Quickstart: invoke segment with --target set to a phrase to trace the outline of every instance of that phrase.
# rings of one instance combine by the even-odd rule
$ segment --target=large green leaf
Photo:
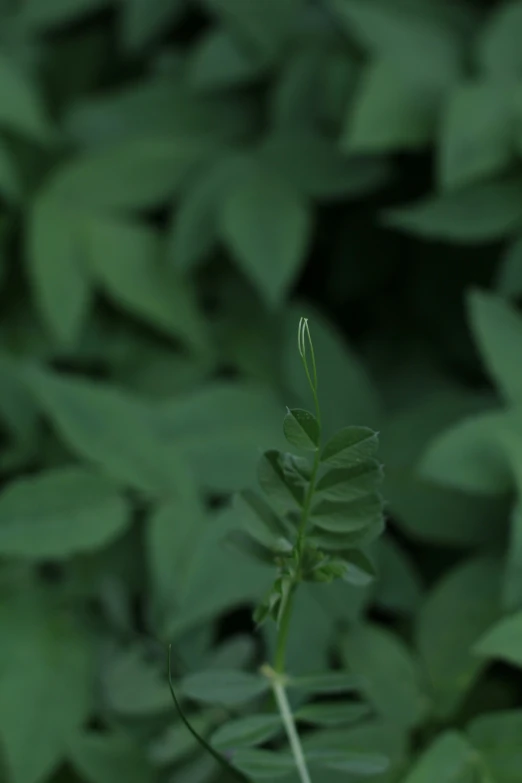
[[[493,294],[473,289],[468,298],[469,317],[474,337],[480,351],[484,364],[496,386],[508,402],[516,405],[522,403],[522,372],[519,367],[518,359],[522,345],[522,318],[512,305]]]
[[[90,638],[71,616],[48,603],[43,594],[33,595],[23,591],[15,596],[4,597],[0,610],[0,622],[4,636],[0,657],[0,738],[10,780],[14,783],[38,783],[45,780],[65,758],[69,744],[89,715],[92,701],[94,665],[93,651]]]
[[[460,476],[464,470],[469,472],[475,462],[479,461],[480,452],[471,446],[470,457],[460,461],[454,470],[445,471],[446,461],[453,465],[454,454],[457,450],[457,440],[454,448],[448,444],[448,458],[437,463],[437,469],[441,471],[439,481],[438,472],[431,476],[423,473],[422,457],[427,448],[429,455],[432,439],[436,448],[440,438],[445,438],[444,430],[465,417],[481,411],[490,402],[487,398],[477,396],[459,388],[449,388],[427,394],[402,407],[384,424],[380,437],[380,455],[385,464],[386,484],[386,501],[398,523],[408,534],[423,541],[455,546],[470,545],[498,538],[498,529],[491,525],[492,516],[503,513],[504,500],[485,496],[482,491],[482,481],[477,494],[455,487],[452,478]],[[450,429],[446,437],[453,439],[454,430]]]
[[[412,771],[406,778],[405,783],[451,783],[459,781],[470,781],[479,780],[478,775],[481,768],[481,762],[475,750],[462,735],[454,731],[447,731],[439,736],[428,748],[414,766]]]
[[[3,555],[31,558],[63,558],[79,552],[92,550],[107,544],[124,530],[129,521],[129,511],[124,499],[116,486],[106,479],[83,469],[71,467],[42,473],[34,478],[18,479],[0,494],[0,551]]]
[[[17,63],[8,58],[3,52],[0,56],[0,127],[4,127],[39,141],[45,141],[49,139],[51,131],[49,123],[41,97],[37,89]]]
[[[420,464],[420,472],[422,476],[453,488],[478,494],[491,495],[506,493],[514,485],[506,451],[502,445],[502,434],[509,428],[513,421],[509,414],[501,411],[482,414],[467,418],[440,434],[429,444]]]
[[[364,497],[346,502],[338,502],[327,500],[321,501],[311,509],[311,523],[323,530],[338,534],[354,532],[370,527],[382,518],[382,502],[379,495],[373,493]]]
[[[419,665],[402,640],[389,631],[376,625],[367,624],[356,627],[343,637],[341,649],[344,661],[349,670],[359,676],[365,684],[362,688],[379,715],[409,730],[419,724],[426,716],[429,704]]]
[[[253,165],[231,189],[223,202],[221,216],[221,232],[239,266],[269,304],[275,305],[281,302],[298,275],[305,258],[310,235],[310,215],[307,203],[302,198],[290,185],[277,174]]]
[[[278,714],[256,714],[242,717],[223,724],[212,736],[211,740],[213,745],[222,750],[253,746],[264,743],[275,737],[283,731],[283,726],[281,718]]]
[[[68,758],[73,767],[87,783],[111,783],[118,779],[123,779],[132,783],[153,783],[156,779],[156,771],[146,755],[143,748],[139,748],[131,738],[123,733],[104,734],[92,732],[82,732],[69,745]]]
[[[269,683],[267,679],[261,676],[239,671],[229,671],[220,669],[204,671],[188,675],[180,682],[180,692],[186,697],[202,703],[224,705],[228,706],[239,705],[257,698],[269,689]]]
[[[454,87],[443,110],[442,128],[439,149],[438,176],[442,187],[455,188],[470,185],[477,180],[502,173],[511,161],[513,154],[512,124],[513,120],[513,91],[507,88],[503,89],[497,82],[480,81],[460,84]]]
[[[277,171],[305,196],[326,199],[359,198],[377,189],[385,183],[391,174],[390,167],[385,159],[374,156],[343,154],[341,150],[324,135],[299,128],[298,132],[282,131],[269,135],[258,150],[258,159],[265,165]]]
[[[384,216],[384,223],[416,235],[430,239],[445,240],[458,243],[479,243],[501,239],[518,231],[522,225],[522,181],[516,176],[497,181],[482,183],[427,198],[410,206],[388,211]]]
[[[437,71],[428,72],[398,63],[395,57],[376,59],[367,68],[361,79],[353,106],[349,107],[341,142],[344,149],[355,152],[384,152],[425,146],[433,136],[444,88],[444,75]]]
[[[416,634],[418,649],[425,665],[431,686],[436,712],[442,716],[449,716],[455,712],[484,668],[484,662],[475,654],[474,645],[481,636],[500,615],[501,569],[497,560],[477,558],[465,562],[447,573],[433,589],[424,604],[418,617]]]
[[[36,302],[51,333],[60,343],[68,347],[76,343],[84,326],[91,300],[92,290],[92,281],[81,239],[81,218],[77,211],[54,199],[45,190],[37,196],[29,215],[28,238],[28,270]]]
[[[467,734],[471,743],[479,752],[485,768],[495,783],[517,783],[520,773],[520,744],[519,739],[522,728],[522,710],[506,710],[505,711],[485,713],[476,717],[468,727]]]
[[[72,204],[87,209],[140,209],[151,208],[166,201],[172,196],[194,167],[213,154],[215,147],[211,142],[185,138],[179,139],[156,134],[156,136],[131,139],[74,158],[55,171],[49,184],[50,192],[59,202]]]
[[[518,612],[509,616],[495,625],[480,638],[474,648],[475,652],[487,658],[496,658],[518,666],[522,666],[522,612]]]
[[[154,428],[154,408],[108,385],[89,381],[67,378],[51,372],[31,368],[24,374],[36,400],[67,445],[79,455],[93,462],[116,479],[146,492],[168,497],[174,494],[177,481],[184,472],[179,460],[179,451],[171,440],[161,438]]]
[[[522,32],[522,3],[518,0],[510,0],[493,9],[482,31],[478,41],[477,53],[480,64],[484,70],[493,76],[502,78],[517,77],[522,73],[522,54],[519,46],[520,36]]]
[[[195,300],[194,292],[187,281],[173,271],[165,268],[161,254],[161,239],[159,233],[140,223],[95,217],[86,221],[87,249],[92,275],[111,299],[168,335],[185,340],[199,348],[206,343],[205,328]]]

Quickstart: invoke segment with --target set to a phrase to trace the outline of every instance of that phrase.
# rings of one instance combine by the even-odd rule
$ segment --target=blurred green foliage
[[[269,626],[255,637],[249,615],[271,582],[270,568],[249,563],[221,543],[236,522],[228,502],[230,493],[253,485],[259,453],[282,444],[285,407],[309,403],[295,344],[297,319],[308,315],[313,326],[326,431],[356,423],[380,430],[389,531],[371,547],[379,578],[369,587],[307,585],[299,595],[289,641],[288,668],[298,677],[333,667],[363,678],[370,710],[302,739],[308,753],[337,748],[389,756],[390,769],[369,777],[386,783],[519,783],[522,778],[522,512],[522,317],[516,309],[522,285],[522,1],[459,0],[0,0],[0,780],[10,783],[210,783],[221,774],[173,713],[165,672],[165,644],[173,642],[175,677],[193,726],[209,737],[231,716],[219,707],[198,704],[183,678],[198,670],[255,669],[275,644]],[[260,727],[244,722],[236,742],[249,745]],[[323,773],[321,783],[360,779],[340,770]],[[265,775],[294,780],[283,762]],[[233,717],[246,719],[250,709],[239,705]]]

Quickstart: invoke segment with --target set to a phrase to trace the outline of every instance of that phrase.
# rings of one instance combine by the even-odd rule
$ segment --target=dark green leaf
[[[194,48],[189,67],[189,77],[191,84],[200,89],[225,89],[244,85],[258,78],[266,69],[266,61],[254,52],[239,39],[235,39],[226,29],[213,28],[200,39],[200,43]]]
[[[312,524],[324,530],[338,534],[355,532],[378,522],[382,516],[382,502],[380,497],[376,494],[369,495],[349,502],[336,502],[328,500],[321,501],[312,508],[311,519]]]
[[[314,415],[307,411],[302,409],[289,409],[284,420],[284,433],[289,443],[299,448],[306,450],[316,451],[319,447],[320,429],[319,424]]]
[[[440,716],[449,716],[457,710],[483,669],[486,662],[474,652],[474,645],[484,633],[500,617],[501,597],[501,567],[496,561],[484,558],[477,558],[466,561],[447,573],[433,589],[424,604],[418,617],[416,634],[418,648],[425,665],[433,693],[435,710]]]
[[[285,754],[269,750],[240,749],[234,755],[234,761],[235,765],[249,776],[249,779],[261,780],[266,779],[270,780],[288,776],[295,768],[295,761],[290,753]]]
[[[485,366],[496,385],[508,402],[516,405],[522,403],[522,373],[518,359],[522,345],[522,318],[515,308],[496,295],[473,289],[468,299],[469,318],[474,337],[480,351]]]
[[[261,676],[239,671],[209,670],[188,675],[180,682],[180,692],[186,697],[202,703],[230,706],[240,705],[257,698],[269,689],[269,683],[267,679]]]
[[[286,469],[285,460],[286,455],[274,450],[266,452],[261,459],[258,468],[258,476],[260,484],[263,490],[276,507],[284,511],[296,511],[302,505],[304,498],[302,483],[297,476]]]
[[[383,478],[383,467],[374,459],[365,459],[360,462],[347,467],[330,470],[321,477],[316,486],[316,490],[321,496],[330,500],[347,501],[355,499],[374,491]]]
[[[474,651],[480,655],[489,658],[499,659],[518,666],[522,666],[522,612],[518,612],[502,620],[495,625],[482,636],[474,647]]]
[[[345,428],[340,431],[329,440],[324,447],[321,456],[321,461],[329,464],[335,467],[349,467],[359,463],[362,460],[374,455],[378,446],[378,435],[372,430],[366,427],[359,427],[351,426]]]
[[[371,714],[372,710],[371,706],[367,704],[350,702],[342,703],[334,701],[329,703],[328,701],[309,704],[299,708],[295,713],[294,717],[299,721],[322,727],[349,725],[360,721],[367,717]]]
[[[496,81],[463,83],[454,87],[448,98],[443,114],[442,132],[439,150],[439,179],[443,187],[456,188],[471,185],[474,181],[502,173],[511,161],[513,154],[512,131],[513,109],[513,97],[510,88],[503,89]]]
[[[378,714],[407,729],[417,726],[426,717],[428,701],[418,662],[401,639],[386,629],[375,625],[366,624],[356,627],[343,638],[342,653],[345,665],[365,682],[364,692]]]
[[[461,734],[454,731],[447,731],[439,736],[422,755],[406,778],[404,783],[452,783],[452,781],[480,780],[477,776],[481,767],[480,760],[476,752]]]
[[[68,23],[98,10],[109,4],[111,0],[49,0],[44,5],[37,0],[27,0],[23,5],[20,15],[20,22],[30,28],[44,28]]]
[[[29,369],[25,376],[37,402],[50,419],[68,446],[79,455],[93,462],[115,478],[149,493],[171,496],[175,488],[177,476],[184,474],[177,448],[170,442],[157,436],[153,428],[153,409],[142,402],[108,385],[82,380],[61,377],[57,374],[42,370]]]
[[[517,0],[512,0],[492,9],[488,19],[481,33],[478,43],[478,57],[482,68],[494,77],[509,78],[517,78],[522,72],[522,54],[519,46],[520,36],[522,32],[522,4]]]
[[[91,275],[82,252],[80,215],[74,210],[50,197],[45,190],[36,198],[29,216],[28,241],[28,260],[30,276],[36,302],[51,333],[60,343],[68,347],[75,344],[80,335],[90,307],[92,292]]]
[[[388,211],[384,216],[384,223],[403,230],[409,233],[430,239],[446,240],[458,243],[479,243],[501,239],[518,231],[522,225],[522,181],[516,177],[498,181],[479,184],[440,195],[428,198],[411,206]]]
[[[87,783],[113,783],[114,780],[123,779],[131,783],[154,783],[155,777],[155,770],[142,749],[138,748],[133,740],[124,734],[101,734],[92,732],[79,734],[69,746],[68,757],[71,764]]]
[[[364,688],[364,681],[357,675],[350,673],[333,671],[327,673],[295,677],[291,677],[288,682],[288,686],[306,693],[319,694],[335,694],[359,692]]]
[[[261,714],[257,715],[250,715],[225,723],[212,736],[211,741],[214,746],[222,750],[253,746],[264,743],[274,738],[283,731],[283,725],[280,716],[276,714]]]
[[[389,765],[389,761],[385,756],[379,755],[362,754],[350,751],[332,750],[322,750],[312,751],[307,754],[308,761],[321,767],[360,776],[374,776],[386,771]]]
[[[522,710],[504,710],[503,711],[486,713],[476,717],[468,727],[467,735],[474,748],[479,752],[492,779],[501,783],[516,783],[520,770],[520,734],[522,730]]]
[[[228,193],[222,206],[221,223],[221,232],[239,266],[269,304],[276,305],[282,301],[296,278],[304,261],[310,235],[310,214],[306,203],[284,180],[258,166],[253,166]]]
[[[241,530],[237,530],[229,533],[226,539],[228,544],[248,557],[263,563],[274,564],[275,553],[246,532]]]
[[[124,46],[130,50],[137,50],[144,47],[156,38],[160,36],[165,27],[172,23],[176,17],[184,10],[185,0],[125,0],[121,15],[121,38]]]
[[[15,62],[2,53],[0,57],[0,127],[4,127],[27,136],[37,141],[48,141],[51,134],[50,126],[38,91]]]

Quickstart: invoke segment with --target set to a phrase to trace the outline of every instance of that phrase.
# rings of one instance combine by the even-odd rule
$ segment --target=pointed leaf
[[[517,404],[522,403],[522,374],[519,358],[522,347],[522,318],[517,310],[510,304],[498,296],[474,289],[468,297],[469,316],[474,337],[480,351],[485,366],[498,389],[509,403]]]
[[[304,261],[310,234],[310,215],[306,202],[282,180],[266,171],[256,168],[241,179],[229,193],[222,207],[221,224],[222,235],[240,267],[270,305],[277,305],[283,300],[297,276]]]
[[[280,716],[276,714],[260,714],[258,715],[248,715],[236,720],[230,721],[221,726],[212,736],[211,741],[214,746],[222,750],[253,746],[267,742],[283,731],[283,726]]]
[[[321,501],[312,509],[311,518],[312,524],[324,530],[335,533],[348,533],[360,530],[377,522],[382,516],[382,502],[380,497],[376,494],[369,495],[349,502],[336,502],[328,500]]]
[[[249,779],[260,780],[266,779],[270,780],[288,776],[295,768],[295,762],[293,756],[289,753],[285,754],[268,750],[239,749],[234,755],[234,763],[237,767],[248,775]]]
[[[301,449],[315,451],[319,448],[319,444],[320,430],[318,422],[314,415],[307,411],[302,409],[289,409],[284,420],[284,434],[289,443]]]
[[[263,490],[276,507],[284,511],[294,511],[302,505],[304,498],[303,488],[297,477],[285,469],[285,456],[276,450],[266,451],[260,461],[258,471],[259,482]]]
[[[324,768],[359,776],[372,776],[380,774],[386,771],[389,766],[389,761],[385,756],[376,754],[367,754],[334,749],[330,750],[323,750],[309,751],[307,754],[307,759],[310,763]]]
[[[482,636],[475,646],[474,651],[482,656],[490,658],[499,659],[518,666],[522,667],[522,612],[518,612],[502,620]]]
[[[307,693],[318,694],[335,694],[359,692],[364,688],[364,680],[360,677],[350,673],[339,671],[334,671],[326,673],[310,675],[306,675],[298,677],[291,677],[288,682],[288,687]]]
[[[376,452],[378,445],[378,435],[372,430],[366,427],[358,427],[353,426],[344,428],[340,431],[329,440],[324,447],[321,456],[321,461],[329,464],[335,467],[344,467],[353,465],[368,457],[372,457]]]
[[[356,464],[342,468],[337,468],[330,470],[321,477],[317,483],[316,488],[317,494],[329,500],[348,501],[358,498],[374,491],[383,478],[383,468],[376,460],[366,459]]]
[[[501,239],[518,231],[522,226],[522,179],[515,177],[497,181],[482,183],[431,197],[407,207],[391,210],[385,213],[383,221],[385,225],[395,227],[414,235],[434,239],[446,240],[457,243],[479,243]]]
[[[363,703],[355,703],[351,702],[343,703],[333,701],[331,702],[320,702],[309,704],[299,708],[295,713],[294,717],[301,722],[323,727],[349,725],[358,722],[371,715],[372,709],[370,705]]]
[[[257,698],[269,689],[269,683],[267,679],[261,676],[240,671],[216,670],[208,670],[188,675],[180,682],[180,692],[186,697],[199,702],[210,704],[218,704],[228,706],[240,705]]]

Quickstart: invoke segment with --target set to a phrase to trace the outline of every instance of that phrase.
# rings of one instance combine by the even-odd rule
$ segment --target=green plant
[[[268,594],[253,616],[258,626],[269,618],[277,624],[277,636],[273,665],[264,664],[260,673],[269,681],[301,783],[311,783],[309,764],[300,740],[292,707],[287,696],[287,688],[300,687],[300,683],[285,671],[285,658],[295,592],[303,582],[329,583],[339,578],[358,587],[368,585],[375,576],[374,566],[361,549],[371,543],[384,530],[382,503],[378,490],[382,477],[382,467],[375,459],[378,442],[377,433],[365,427],[347,426],[323,443],[316,360],[307,319],[301,318],[298,331],[298,350],[314,401],[315,415],[305,409],[288,409],[284,422],[284,433],[289,444],[313,455],[312,463],[304,457],[273,450],[265,452],[260,462],[258,476],[264,498],[249,492],[240,496],[244,525],[228,538],[248,556],[277,565],[277,577]],[[309,758],[321,768],[334,769],[360,775],[377,773],[387,765],[386,758],[325,748],[308,753]],[[263,690],[263,683],[236,672],[217,673],[190,676],[189,693],[202,692],[201,676],[208,681],[204,699],[212,702],[212,691],[223,694],[227,687],[234,689],[234,698],[255,699]],[[288,759],[267,749],[235,753],[234,763],[254,776],[288,770]],[[349,704],[318,702],[301,707],[301,713],[313,725],[315,713],[324,724],[350,722],[362,705],[353,701]],[[264,728],[257,739],[261,744],[278,732],[278,723],[269,714],[251,715],[225,740],[227,724],[218,731],[222,746],[234,750],[235,744],[251,731],[252,722]],[[305,678],[305,690],[342,694],[354,688],[353,679],[329,673],[318,675],[314,689],[314,677]],[[204,747],[214,755],[214,751],[203,741]],[[178,711],[180,706],[172,690]]]

